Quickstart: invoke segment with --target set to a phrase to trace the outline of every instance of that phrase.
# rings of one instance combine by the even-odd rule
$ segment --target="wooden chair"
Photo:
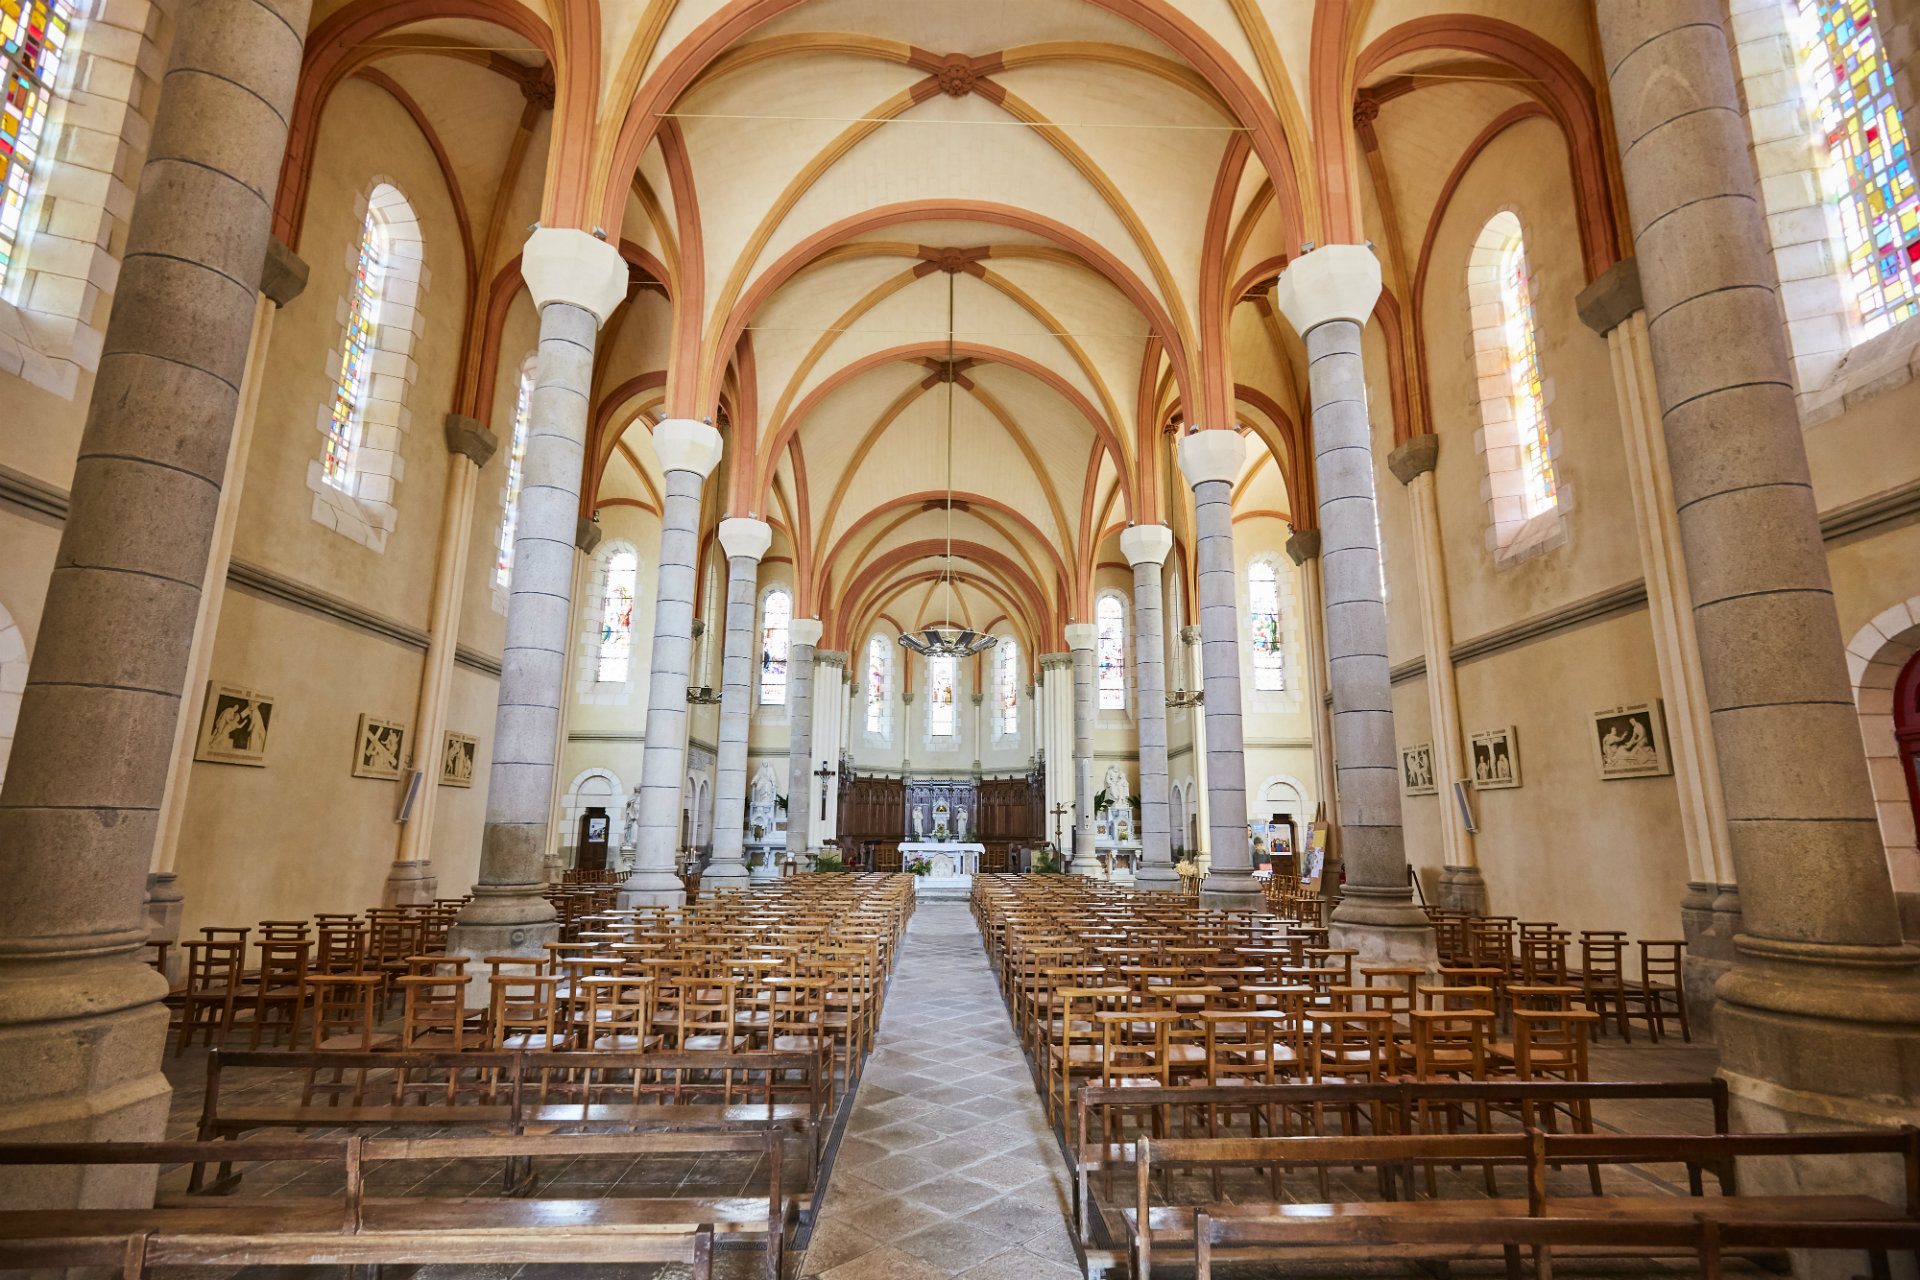
[[[1604,1035],[1608,1016],[1612,1017],[1625,1041],[1631,1044],[1631,1035],[1626,1016],[1627,993],[1624,961],[1625,941],[1621,931],[1583,931],[1581,938],[1582,965],[1581,980],[1585,1005],[1599,1016],[1594,1029]]]
[[[1689,1020],[1684,993],[1682,965],[1685,942],[1680,940],[1641,940],[1639,944],[1641,975],[1638,983],[1627,988],[1621,1023],[1637,1019],[1645,1019],[1652,1041],[1660,1042],[1668,1018],[1677,1020],[1684,1043],[1691,1040]]]
[[[287,1032],[289,1046],[297,1045],[308,994],[308,969],[312,943],[303,937],[296,940],[276,940],[264,935],[259,943],[260,969],[252,1007],[252,1033],[250,1047],[258,1049],[263,1032],[271,1030],[274,1045],[279,1046],[281,1033]]]
[[[555,991],[562,978],[552,974],[516,972],[501,973],[498,965],[489,979],[488,1042],[491,1048],[499,1050],[559,1050],[567,1044]],[[590,1018],[588,1026],[597,1026]]]
[[[181,998],[181,1016],[175,1056],[183,1055],[197,1031],[205,1031],[205,1044],[211,1046],[232,1027],[236,1001],[242,989],[241,976],[246,945],[244,940],[196,940],[183,943],[188,958],[185,985]]]
[[[399,1037],[376,1030],[383,978],[376,974],[319,974],[311,977],[308,984],[313,994],[311,1048],[316,1052],[343,1053],[366,1053],[393,1046]],[[369,1068],[312,1068],[306,1070],[300,1105],[310,1105],[316,1094],[327,1097],[330,1105],[346,1104],[359,1107],[367,1100]],[[354,1073],[351,1084],[346,1081],[349,1069]]]

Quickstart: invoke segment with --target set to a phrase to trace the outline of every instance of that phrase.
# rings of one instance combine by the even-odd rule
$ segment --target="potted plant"
[[[847,872],[848,868],[837,853],[821,852],[814,860],[813,872],[829,874]]]
[[[1038,850],[1034,855],[1031,865],[1032,872],[1038,874],[1061,874],[1063,870],[1058,852],[1049,846]]]
[[[905,862],[904,869],[909,874],[923,877],[929,874],[932,866],[931,859],[924,855],[917,855]]]

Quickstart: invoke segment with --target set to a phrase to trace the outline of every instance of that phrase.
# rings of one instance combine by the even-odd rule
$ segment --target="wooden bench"
[[[1226,1248],[1233,1262],[1412,1259],[1455,1260],[1488,1256],[1498,1246],[1514,1280],[1520,1276],[1520,1248],[1532,1248],[1538,1280],[1549,1280],[1554,1248],[1587,1254],[1642,1257],[1674,1252],[1698,1254],[1708,1275],[1717,1275],[1721,1254],[1794,1248],[1868,1250],[1878,1280],[1888,1276],[1886,1250],[1920,1248],[1920,1128],[1899,1131],[1752,1135],[1662,1136],[1524,1133],[1161,1140],[1141,1137],[1135,1145],[1135,1205],[1125,1211],[1138,1280],[1150,1280],[1154,1248],[1175,1245],[1194,1250],[1198,1280],[1208,1280],[1216,1252]],[[1292,1169],[1337,1166],[1401,1168],[1476,1165],[1524,1167],[1526,1194],[1521,1198],[1414,1199],[1308,1204],[1255,1203],[1157,1207],[1150,1203],[1155,1167]],[[1863,1195],[1742,1196],[1724,1185],[1720,1196],[1548,1196],[1548,1170],[1559,1165],[1635,1165],[1683,1163],[1693,1167],[1731,1168],[1736,1160],[1781,1156],[1898,1156],[1905,1169],[1906,1203],[1898,1206]]]
[[[1422,1109],[1457,1108],[1465,1115],[1511,1114],[1521,1127],[1553,1128],[1555,1117],[1605,1101],[1692,1100],[1710,1103],[1713,1134],[1725,1134],[1730,1126],[1727,1082],[1717,1079],[1697,1082],[1407,1081],[1373,1085],[1295,1084],[1239,1086],[1179,1086],[1160,1088],[1084,1086],[1076,1093],[1073,1153],[1076,1188],[1076,1217],[1083,1245],[1095,1243],[1096,1213],[1090,1187],[1092,1174],[1132,1167],[1136,1151],[1132,1143],[1107,1143],[1092,1129],[1109,1110],[1138,1111],[1151,1107],[1245,1109],[1270,1106],[1298,1117],[1302,1133],[1315,1132],[1317,1115],[1338,1116],[1350,1108],[1370,1108],[1388,1132],[1417,1133]],[[1724,1194],[1733,1194],[1736,1173],[1730,1163],[1713,1167]],[[1703,1166],[1688,1166],[1691,1192],[1701,1195]],[[1392,1194],[1388,1168],[1381,1168],[1382,1194]]]
[[[153,1265],[405,1265],[549,1262],[582,1263],[689,1262],[698,1280],[707,1280],[716,1238],[764,1248],[767,1280],[778,1280],[791,1207],[781,1191],[780,1136],[772,1131],[753,1134],[638,1134],[444,1138],[350,1138],[230,1142],[0,1144],[0,1165],[198,1165],[217,1160],[338,1164],[344,1171],[344,1190],[336,1196],[239,1198],[199,1196],[160,1199],[149,1209],[0,1210],[0,1268],[96,1265],[118,1265],[128,1280],[140,1280]],[[377,1197],[366,1194],[368,1165],[393,1160],[533,1159],[601,1155],[704,1154],[747,1151],[767,1157],[769,1188],[764,1197],[680,1198]]]
[[[358,1053],[214,1050],[209,1053],[199,1137],[203,1142],[234,1138],[261,1129],[340,1129],[366,1132],[395,1127],[469,1128],[500,1135],[552,1134],[562,1132],[634,1132],[721,1133],[767,1130],[803,1136],[808,1188],[812,1187],[830,1116],[826,1095],[832,1049],[742,1052],[575,1052],[527,1051]],[[454,1100],[434,1103],[397,1101],[366,1105],[334,1105],[318,1101],[233,1106],[223,1101],[223,1076],[235,1070],[349,1071],[455,1073]],[[805,1102],[774,1102],[770,1091],[747,1088],[766,1097],[759,1103],[688,1103],[668,1101],[666,1091],[645,1095],[656,1100],[594,1101],[595,1094],[629,1089],[580,1079],[584,1072],[604,1078],[608,1072],[749,1077],[794,1072],[805,1074]],[[196,1165],[189,1188],[225,1191],[235,1182],[224,1160],[219,1182],[205,1188],[203,1166]],[[689,1092],[724,1090],[729,1082],[684,1085]]]

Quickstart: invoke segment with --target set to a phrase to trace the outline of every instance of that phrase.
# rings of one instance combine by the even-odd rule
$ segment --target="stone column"
[[[1321,897],[1339,897],[1340,875],[1337,813],[1334,803],[1334,765],[1331,718],[1327,692],[1324,598],[1320,558],[1321,535],[1316,527],[1293,532],[1285,546],[1289,557],[1299,566],[1306,654],[1305,690],[1311,719],[1316,793],[1320,810],[1328,823],[1330,836],[1321,878]]]
[[[1193,765],[1195,774],[1195,799],[1191,810],[1195,817],[1195,843],[1189,852],[1198,870],[1206,871],[1211,865],[1209,782],[1205,709],[1202,702],[1189,710]],[[1182,657],[1187,674],[1186,685],[1189,691],[1205,691],[1201,629],[1196,625],[1183,626],[1180,635]]]
[[[280,168],[309,15],[306,0],[267,4],[190,0],[178,11],[162,96],[139,186],[74,473],[71,498],[21,705],[0,811],[0,995],[0,1136],[13,1141],[158,1140],[171,1093],[159,1067],[168,1021],[165,980],[137,958],[148,932],[143,903],[172,747],[255,316],[257,286],[269,239],[270,193]],[[0,1172],[0,1201],[15,1209],[150,1204],[156,1177],[151,1165],[48,1170],[17,1166]]]
[[[1440,814],[1442,862],[1438,899],[1440,907],[1483,915],[1489,910],[1488,893],[1478,862],[1474,838],[1450,792],[1454,781],[1473,777],[1464,744],[1456,679],[1452,660],[1453,626],[1434,472],[1441,439],[1437,434],[1425,433],[1412,437],[1389,454],[1388,468],[1409,491],[1424,655],[1435,769],[1441,790]]]
[[[813,672],[815,647],[824,629],[818,620],[795,618],[790,625],[790,650],[788,664],[789,751],[786,850],[798,867],[804,868],[810,851],[812,770],[813,765]]]
[[[1336,945],[1357,948],[1368,962],[1437,964],[1433,935],[1408,883],[1401,812],[1377,534],[1375,483],[1360,336],[1380,290],[1380,267],[1371,250],[1361,245],[1327,245],[1294,260],[1275,287],[1275,302],[1306,343],[1309,363],[1321,550],[1345,884],[1343,899],[1330,922]]]
[[[531,234],[522,253],[522,274],[542,320],[518,515],[478,883],[448,940],[448,952],[476,957],[498,954],[543,954],[542,945],[558,936],[553,910],[543,895],[559,723],[572,643],[575,548],[593,361],[598,327],[627,294],[628,270],[617,250],[583,231],[544,227]],[[484,1003],[487,991],[477,973],[471,1002]]]
[[[1252,876],[1251,844],[1247,818],[1238,632],[1239,626],[1231,516],[1231,487],[1245,458],[1245,440],[1232,430],[1198,430],[1180,439],[1179,463],[1195,499],[1195,556],[1204,701],[1210,864],[1201,892],[1201,906],[1212,909],[1257,910],[1265,906],[1264,890]]]
[[[753,675],[756,668],[755,613],[758,565],[771,543],[771,526],[761,520],[735,517],[720,521],[718,537],[729,561],[719,728],[717,743],[713,851],[702,881],[703,888],[745,888],[749,875],[743,850],[747,791],[747,756]]]
[[[1905,946],[1875,812],[1794,394],[1773,264],[1718,0],[1599,0],[1598,21],[1619,139],[1682,547],[1745,924],[1732,969],[1719,983],[1716,1030],[1739,1124],[1756,1130],[1908,1122],[1920,1087],[1920,954]],[[1851,1185],[1870,1189],[1864,1166]]]
[[[814,673],[814,730],[808,784],[812,848],[819,851],[829,839],[837,839],[838,764],[842,747],[846,704],[845,674],[849,656],[845,651],[815,649],[813,657]],[[812,769],[831,768],[834,776],[827,778],[823,813],[820,779],[812,775]]]
[[[499,448],[496,436],[479,421],[450,412],[442,423],[449,459],[429,617],[429,645],[423,660],[420,692],[412,739],[412,771],[422,774],[420,791],[407,822],[401,823],[395,857],[383,895],[384,906],[431,903],[436,895],[437,878],[432,869],[430,848],[439,787],[442,742],[446,727],[446,706],[450,695],[479,473]]]
[[[1576,303],[1582,320],[1608,340],[1621,416],[1652,626],[1689,871],[1681,917],[1686,942],[1685,987],[1693,1028],[1706,1036],[1713,1035],[1714,986],[1731,965],[1741,924],[1725,806],[1690,601],[1690,587],[1682,548],[1636,259],[1617,262],[1581,294]]]
[[[566,779],[564,768],[571,716],[579,701],[576,691],[579,670],[583,661],[582,646],[574,633],[570,636],[562,667],[562,691],[554,737],[554,758],[556,763],[549,789],[548,812],[560,815]],[[581,518],[576,522],[575,551],[569,594],[570,604],[582,601],[584,585],[590,573],[592,556],[604,536],[599,525],[589,518]],[[562,849],[564,832],[557,818],[549,824],[544,850],[543,875],[548,884],[563,883],[567,868]]]
[[[1165,661],[1165,648],[1162,621],[1162,567],[1172,544],[1172,531],[1163,525],[1129,527],[1120,534],[1120,548],[1133,568],[1139,770],[1141,802],[1141,860],[1134,879],[1137,888],[1156,891],[1177,890],[1181,884],[1172,867],[1169,825]]]
[[[1043,744],[1045,756],[1045,838],[1050,843],[1055,841],[1056,820],[1054,810],[1063,803],[1071,810],[1073,804],[1072,655],[1068,652],[1041,655],[1036,666],[1041,695],[1044,701],[1046,737]],[[1063,869],[1068,865],[1072,849],[1073,814],[1069,811],[1060,825],[1059,853]]]
[[[635,863],[617,899],[622,908],[643,905],[679,905],[685,902],[684,886],[675,871],[686,760],[687,691],[692,657],[692,632],[701,494],[704,482],[722,457],[723,441],[718,431],[701,421],[668,418],[655,425],[651,438],[664,475],[662,526],[654,617],[655,621],[640,784]]]
[[[1072,832],[1072,859],[1069,868],[1073,873],[1098,878],[1101,872],[1095,847],[1093,800],[1093,739],[1097,712],[1094,670],[1094,652],[1098,629],[1092,624],[1069,624],[1063,629],[1071,654]]]

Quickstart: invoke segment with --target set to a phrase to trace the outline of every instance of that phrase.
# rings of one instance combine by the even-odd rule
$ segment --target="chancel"
[[[0,0],[0,1269],[359,1267],[544,1274],[923,1280],[1389,1271],[1722,1268],[1885,1278],[1920,1246],[1920,382],[1919,0],[113,0]]]

